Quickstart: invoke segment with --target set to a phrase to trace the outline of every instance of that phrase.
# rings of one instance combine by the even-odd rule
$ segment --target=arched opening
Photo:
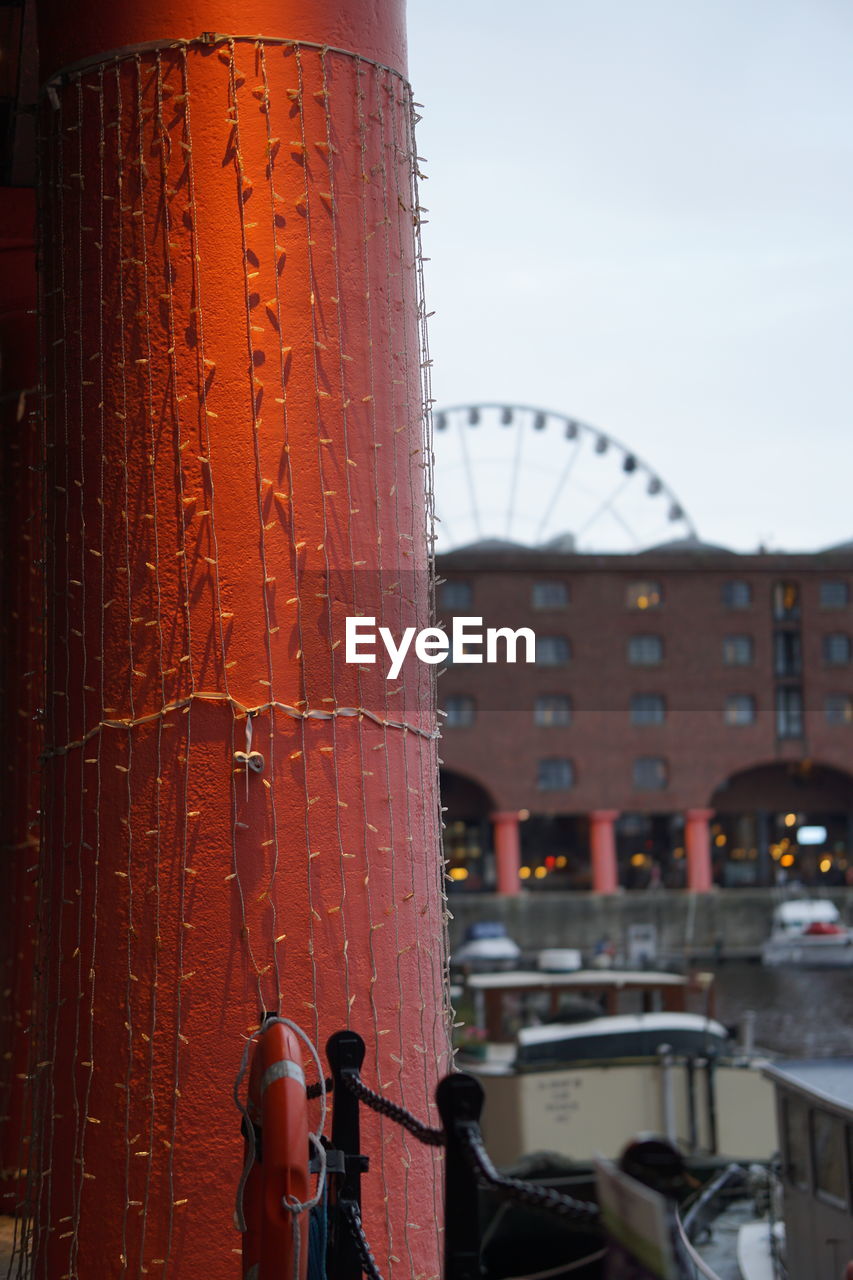
[[[715,815],[711,830],[715,882],[723,886],[789,884],[816,886],[842,885],[853,882],[853,776],[843,770],[806,760],[761,764],[731,775],[713,794],[710,803]]]
[[[445,810],[443,840],[449,889],[456,891],[481,891],[494,889],[496,880],[494,861],[492,831],[490,818],[496,807],[492,797],[485,787],[473,779],[444,767],[440,772],[441,803]]]

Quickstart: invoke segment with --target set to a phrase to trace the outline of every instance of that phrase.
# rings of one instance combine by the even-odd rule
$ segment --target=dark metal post
[[[478,1193],[477,1178],[465,1154],[464,1137],[466,1130],[479,1132],[479,1118],[482,1110],[484,1097],[482,1085],[473,1077],[460,1072],[444,1077],[437,1087],[436,1100],[444,1128],[446,1141],[445,1190],[444,1280],[479,1280],[482,1275]]]
[[[358,1078],[365,1054],[364,1041],[354,1031],[341,1031],[331,1036],[326,1045],[326,1054],[334,1082],[331,1139],[327,1165],[329,1176],[329,1240],[327,1253],[328,1273],[337,1280],[361,1280],[363,1269],[358,1249],[343,1213],[334,1211],[344,1206],[354,1206],[360,1219],[361,1199],[361,1174],[368,1169],[368,1159],[360,1154],[360,1130],[359,1101],[346,1085],[348,1076]]]

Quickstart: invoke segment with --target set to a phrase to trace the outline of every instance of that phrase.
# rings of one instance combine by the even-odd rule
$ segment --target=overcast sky
[[[410,76],[424,113],[418,139],[429,177],[422,192],[431,223],[425,228],[435,396],[439,405],[498,400],[557,409],[612,432],[652,463],[679,496],[705,538],[748,550],[762,541],[775,548],[813,549],[853,537],[851,420],[853,416],[853,4],[848,0],[408,0]]]

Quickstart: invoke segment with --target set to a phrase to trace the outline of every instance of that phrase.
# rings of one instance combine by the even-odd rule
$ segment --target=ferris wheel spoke
[[[511,476],[511,485],[505,527],[505,535],[509,539],[514,517],[514,511],[518,480],[521,468],[521,455],[524,438],[524,430],[521,425],[517,425],[516,447]]]
[[[593,513],[575,533],[576,540],[580,538],[599,518],[607,512],[617,515],[617,520],[627,528],[617,513],[613,513],[613,505],[630,482],[632,476],[629,474],[620,481],[612,493],[599,506]]]
[[[546,509],[536,530],[535,541],[539,542],[544,531],[547,527],[552,513],[563,490],[570,477],[580,451],[583,435],[579,433],[576,438],[574,448],[565,466]]]
[[[479,511],[477,503],[476,490],[470,456],[467,444],[466,425],[463,421],[459,428],[459,435],[464,464],[472,517],[477,538],[481,538],[482,534]]]

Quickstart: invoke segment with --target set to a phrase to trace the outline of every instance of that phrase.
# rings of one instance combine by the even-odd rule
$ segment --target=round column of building
[[[687,810],[685,816],[685,847],[687,866],[687,889],[694,892],[709,892],[713,885],[712,874],[710,822],[714,811],[710,809],[697,808]]]
[[[616,852],[615,821],[618,816],[618,810],[594,810],[589,813],[590,831],[590,846],[592,881],[592,888],[594,892],[611,894],[618,890],[618,870]]]
[[[345,662],[345,617],[363,613],[397,633],[430,622],[430,576],[425,505],[429,444],[424,435],[413,107],[405,75],[401,2],[253,3],[234,5],[153,0],[144,6],[44,3],[39,6],[47,85],[41,108],[41,216],[46,404],[48,655],[37,1169],[32,1198],[36,1274],[234,1276],[233,1203],[244,1150],[231,1087],[262,1009],[295,1018],[321,1050],[330,1033],[349,1025],[366,1039],[365,1080],[430,1121],[435,1081],[450,1067],[443,981],[446,952],[438,821],[436,733],[432,668],[412,659],[393,682],[383,666]],[[383,1275],[437,1273],[441,1187],[437,1154],[370,1112],[363,1124],[365,1226]]]
[[[505,896],[518,895],[520,891],[521,841],[520,830],[520,819],[517,811],[500,811],[492,814],[493,834],[496,866],[497,892]]]

